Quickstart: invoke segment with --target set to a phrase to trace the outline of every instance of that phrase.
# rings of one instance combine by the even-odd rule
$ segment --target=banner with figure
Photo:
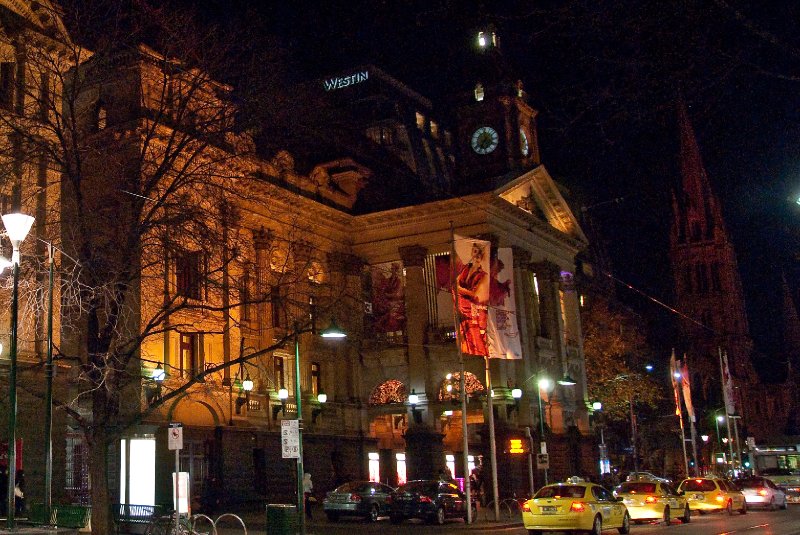
[[[372,265],[370,271],[372,295],[372,329],[375,334],[394,336],[402,336],[405,330],[406,322],[403,267],[400,261]]]
[[[489,324],[488,332],[489,358],[514,359],[521,359],[521,345],[515,303],[513,277],[513,257],[511,248],[499,248],[492,251],[490,263],[489,306]]]
[[[459,316],[459,326],[461,339],[462,353],[480,356],[489,356],[488,339],[488,307],[490,295],[490,255],[491,243],[486,241],[455,236],[454,250],[456,255],[454,269],[456,276],[455,291]]]
[[[735,415],[736,413],[733,384],[729,369],[727,352],[721,353],[722,367],[723,391],[724,402],[726,407],[726,411],[728,415]]]
[[[675,403],[675,416],[682,416],[680,396],[680,389],[677,378],[680,376],[679,365],[679,361],[676,360],[674,351],[673,349],[670,359],[670,369],[669,369],[671,384],[672,384]]]
[[[681,367],[681,379],[684,402],[691,422],[695,422],[696,421],[692,403],[691,392],[690,377],[688,367],[688,358],[686,354],[684,354],[684,358]]]

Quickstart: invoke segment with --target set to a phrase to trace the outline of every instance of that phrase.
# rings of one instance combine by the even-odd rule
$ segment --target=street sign
[[[549,469],[549,455],[545,453],[541,453],[536,455],[537,464],[537,468],[544,470]]]
[[[183,442],[182,423],[170,423],[168,431],[168,450],[179,450],[183,449]]]
[[[298,420],[281,420],[281,436],[282,458],[299,458],[299,429]]]

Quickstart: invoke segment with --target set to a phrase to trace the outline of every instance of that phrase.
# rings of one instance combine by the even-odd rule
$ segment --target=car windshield
[[[656,483],[650,482],[625,482],[615,489],[618,493],[622,493],[643,494],[656,492]]]
[[[334,492],[341,493],[359,493],[370,492],[371,488],[371,484],[367,482],[350,482],[343,484],[336,488]]]
[[[687,491],[701,491],[705,492],[712,491],[716,490],[716,485],[712,480],[704,479],[692,479],[686,480],[680,485],[680,490]]]
[[[736,486],[740,489],[749,489],[767,486],[763,478],[748,478],[746,479],[740,479],[735,481]]]
[[[761,474],[767,476],[785,476],[792,475],[792,472],[790,470],[782,468],[769,468],[761,470]]]
[[[438,491],[439,483],[438,481],[412,481],[396,489],[398,493],[420,493],[430,495],[436,495]]]
[[[535,498],[556,498],[560,497],[577,498],[584,498],[586,487],[574,485],[553,485],[544,487],[536,493]]]

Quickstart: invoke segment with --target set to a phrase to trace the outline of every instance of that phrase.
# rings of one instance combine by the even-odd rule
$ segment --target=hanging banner
[[[722,364],[723,389],[724,401],[726,408],[727,415],[735,415],[736,411],[734,395],[734,389],[732,380],[729,369],[727,351],[721,354]]]
[[[456,255],[455,269],[456,277],[455,289],[457,301],[457,308],[460,316],[459,326],[462,344],[462,353],[480,356],[489,356],[487,335],[488,331],[488,306],[490,294],[490,255],[491,243],[486,241],[455,236],[455,242],[454,247]]]
[[[23,470],[23,438],[17,438],[16,442],[15,463],[17,471]],[[8,442],[4,441],[0,443],[0,466],[7,467],[8,465]]]
[[[682,391],[685,405],[691,422],[695,422],[696,420],[692,402],[691,393],[690,377],[688,367],[688,358],[685,354],[681,369],[681,375]]]
[[[513,274],[513,257],[511,248],[498,248],[495,254],[491,254],[490,267],[488,341],[490,358],[513,359],[522,359],[520,335],[518,328],[514,293]]]
[[[401,336],[405,330],[406,322],[403,267],[400,261],[374,265],[370,267],[370,271],[372,295],[372,329],[375,334],[386,334],[396,336]]]
[[[680,374],[678,362],[675,357],[675,352],[673,349],[670,359],[670,369],[669,369],[671,384],[672,384],[675,403],[675,416],[682,416],[680,396],[680,389],[677,378],[680,377]]]

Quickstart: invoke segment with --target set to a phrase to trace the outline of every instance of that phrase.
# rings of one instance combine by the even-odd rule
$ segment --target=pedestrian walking
[[[317,501],[313,494],[313,484],[310,473],[306,472],[304,475],[303,480],[304,505],[306,518],[310,520],[313,518],[312,512],[312,504]]]

